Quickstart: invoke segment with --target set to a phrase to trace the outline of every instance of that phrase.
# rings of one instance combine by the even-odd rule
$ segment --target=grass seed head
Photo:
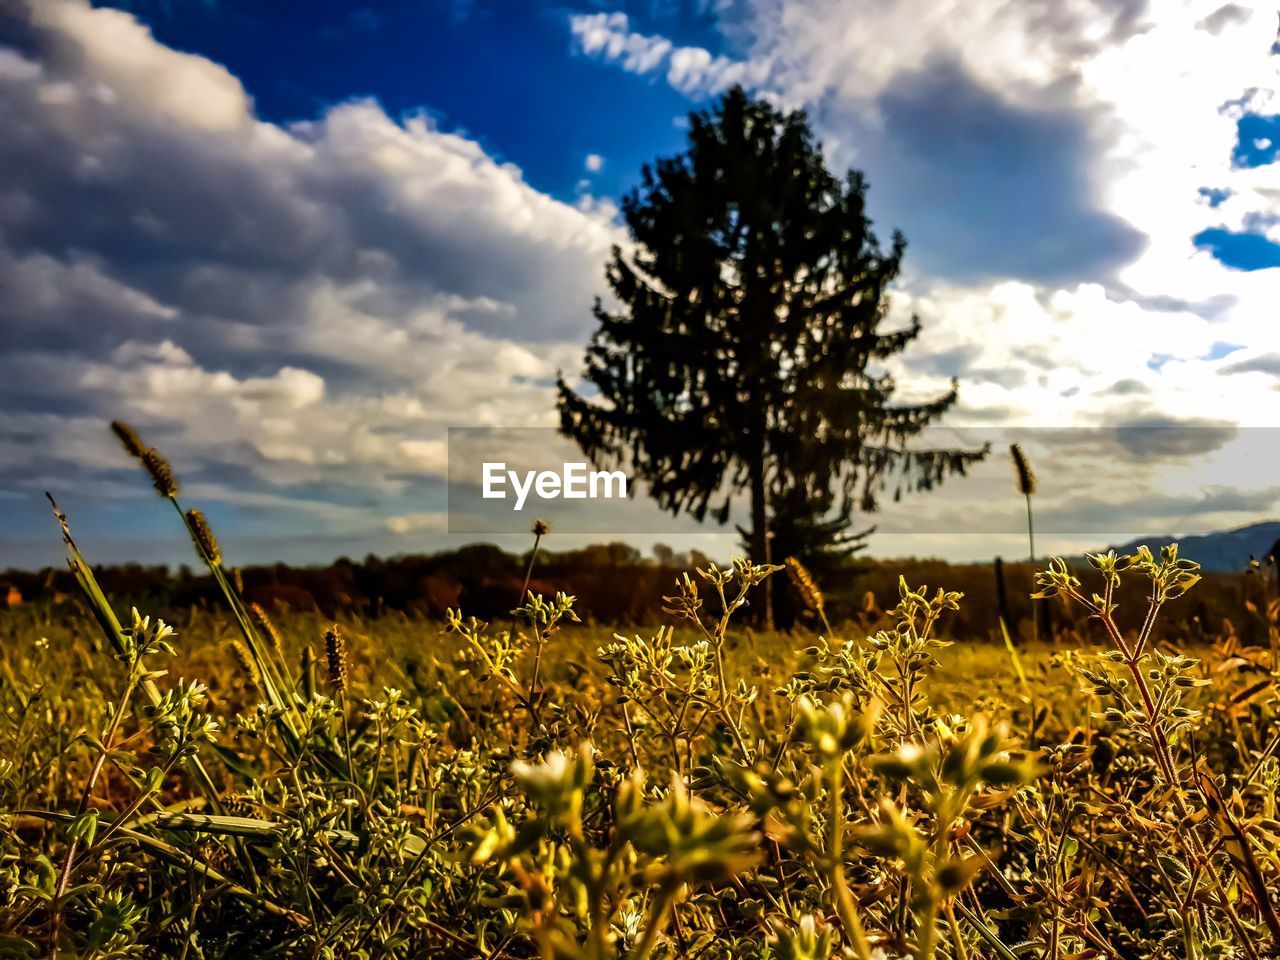
[[[187,511],[186,516],[193,541],[197,548],[198,553],[212,565],[217,566],[221,564],[222,558],[219,544],[202,512],[194,508]]]
[[[235,659],[241,668],[255,686],[260,682],[260,672],[247,646],[241,640],[232,640],[232,652]]]
[[[161,495],[171,499],[176,498],[178,491],[178,485],[170,464],[153,448],[147,446],[134,428],[120,420],[113,420],[109,426],[127,452],[138,459],[149,473],[156,488]]]
[[[178,485],[170,464],[152,447],[144,451],[140,458],[142,463],[150,475],[157,491],[163,496],[170,499],[176,498],[178,494]]]
[[[544,520],[538,519],[533,522],[531,529],[532,534],[536,537],[541,537],[547,535],[550,529],[549,523]]]
[[[277,652],[281,652],[283,648],[283,643],[281,635],[263,607],[256,603],[251,603],[248,608],[252,621],[259,632]]]
[[[824,596],[807,568],[794,556],[785,558],[784,565],[790,580],[808,609],[815,612],[821,612],[824,608]]]
[[[329,679],[330,684],[335,693],[344,695],[347,689],[348,675],[345,639],[338,626],[334,623],[326,632],[324,638],[326,650]]]
[[[111,429],[120,441],[125,450],[132,456],[139,459],[143,458],[149,448],[145,445],[136,431],[132,426],[119,420],[113,420],[110,425]]]
[[[1024,496],[1031,496],[1036,492],[1037,484],[1037,479],[1026,457],[1019,444],[1015,443],[1010,445],[1010,453],[1015,468],[1017,480],[1017,490]]]

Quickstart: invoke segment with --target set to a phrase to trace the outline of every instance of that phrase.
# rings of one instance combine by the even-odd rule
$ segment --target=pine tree
[[[985,455],[985,450],[908,450],[907,443],[957,402],[956,387],[924,404],[894,406],[895,381],[872,366],[897,354],[921,333],[916,317],[905,328],[885,330],[889,286],[898,275],[906,241],[895,232],[890,249],[882,250],[865,215],[865,180],[852,170],[841,180],[829,173],[803,112],[783,113],[735,87],[710,110],[690,115],[688,150],[644,168],[641,185],[620,206],[633,243],[626,252],[616,246],[605,276],[621,309],[595,304],[598,326],[586,350],[584,379],[604,403],[576,392],[560,377],[558,404],[562,428],[596,464],[629,465],[664,510],[727,521],[735,493],[749,492],[750,530],[744,531],[753,559],[770,560],[770,529],[787,551],[807,555],[858,545],[847,531],[855,511],[873,512],[879,493],[928,489]]]

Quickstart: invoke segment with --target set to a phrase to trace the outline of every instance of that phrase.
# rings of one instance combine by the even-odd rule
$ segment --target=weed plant
[[[744,960],[1105,958],[1259,958],[1276,955],[1280,875],[1275,670],[1277,603],[1268,596],[1241,615],[1262,622],[1268,646],[1246,646],[1233,629],[1195,652],[1164,644],[1161,625],[1200,575],[1176,550],[1091,556],[1088,576],[1057,559],[1039,576],[1041,602],[1075,604],[1096,626],[1095,643],[1062,644],[1025,663],[1015,646],[948,650],[946,625],[963,595],[901,581],[892,610],[870,612],[863,627],[832,629],[819,584],[794,560],[786,571],[819,628],[769,652],[742,622],[764,583],[784,568],[741,559],[682,575],[664,601],[664,626],[585,644],[572,596],[525,593],[502,625],[450,611],[443,636],[416,650],[379,644],[375,633],[396,623],[276,623],[272,612],[247,604],[203,514],[181,507],[174,471],[126,425],[114,427],[186,527],[225,600],[224,626],[204,632],[216,656],[187,649],[183,629],[111,604],[58,513],[88,627],[48,639],[33,615],[29,642],[6,644],[0,662],[0,957],[126,958],[389,957]],[[1006,657],[1002,691],[972,664]],[[1122,609],[1122,583],[1144,585],[1142,609]],[[965,671],[959,697],[940,672],[943,659]],[[207,668],[201,680],[174,676],[177,662]]]

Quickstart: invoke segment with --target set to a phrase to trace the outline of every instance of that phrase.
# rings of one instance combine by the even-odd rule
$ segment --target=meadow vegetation
[[[454,608],[440,624],[399,615],[326,621],[317,614],[283,616],[248,602],[201,513],[180,507],[178,485],[165,461],[123,425],[117,430],[185,525],[223,603],[219,611],[186,611],[171,623],[112,603],[62,521],[79,616],[49,605],[18,607],[0,621],[0,957],[286,957],[629,958],[915,958],[1266,958],[1280,945],[1280,763],[1277,759],[1278,604],[1258,574],[1236,619],[1197,640],[1184,628],[1201,574],[1177,552],[1093,555],[1086,570],[1056,561],[1038,575],[1038,594],[1070,627],[1033,645],[972,640],[954,629],[966,601],[959,591],[905,579],[833,623],[823,588],[801,565],[711,564],[679,576],[666,592],[658,625],[623,632],[579,623],[575,596],[531,589],[491,623]],[[792,634],[752,632],[752,602],[770,578],[787,579],[809,616]]]

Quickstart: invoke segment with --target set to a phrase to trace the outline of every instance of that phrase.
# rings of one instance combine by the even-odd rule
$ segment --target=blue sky
[[[175,462],[192,502],[207,509],[234,560],[306,560],[445,547],[445,432],[449,426],[545,427],[554,423],[550,383],[579,366],[610,245],[625,242],[616,207],[646,162],[682,148],[684,118],[736,82],[786,108],[805,108],[832,167],[865,170],[877,231],[903,230],[910,246],[891,317],[921,316],[926,335],[889,367],[909,400],[962,381],[952,427],[1113,427],[1159,423],[1204,427],[1217,446],[1146,462],[1118,459],[1107,514],[1131,520],[1123,534],[1223,527],[1275,512],[1270,466],[1253,474],[1210,461],[1232,450],[1232,429],[1273,425],[1280,416],[1280,344],[1273,313],[1280,296],[1280,85],[1273,13],[1217,0],[1064,0],[1048,8],[974,0],[961,13],[947,0],[793,0],[550,4],[408,0],[378,4],[141,1],[109,7],[76,0],[24,1],[0,17],[0,293],[0,567],[58,562],[42,491],[54,491],[98,559],[184,559],[186,544],[104,428],[113,416],[131,421]],[[880,537],[878,552],[989,556],[1003,540],[945,534],[968,515],[986,530],[1006,530],[1001,506],[965,510],[959,486],[880,517],[881,528],[917,533]],[[1092,462],[1085,455],[1044,492],[1063,532],[1086,526]],[[727,554],[737,535],[686,524],[684,542]],[[641,547],[653,516],[639,503],[618,530]]]
[[[490,156],[517,164],[530,184],[564,200],[576,197],[588,154],[609,153],[607,164],[590,179],[594,191],[612,195],[636,185],[640,164],[683,146],[679,123],[691,108],[690,100],[664,84],[646,82],[575,55],[566,23],[577,8],[532,2],[455,2],[451,0],[397,0],[385,3],[255,3],[242,0],[219,0],[209,4],[123,3],[149,25],[158,39],[179,49],[199,53],[227,66],[252,91],[259,116],[277,123],[320,115],[334,102],[372,95],[392,114],[426,109],[444,129],[461,132],[483,145]],[[706,4],[640,3],[622,6],[645,29],[720,52],[726,45]]]

